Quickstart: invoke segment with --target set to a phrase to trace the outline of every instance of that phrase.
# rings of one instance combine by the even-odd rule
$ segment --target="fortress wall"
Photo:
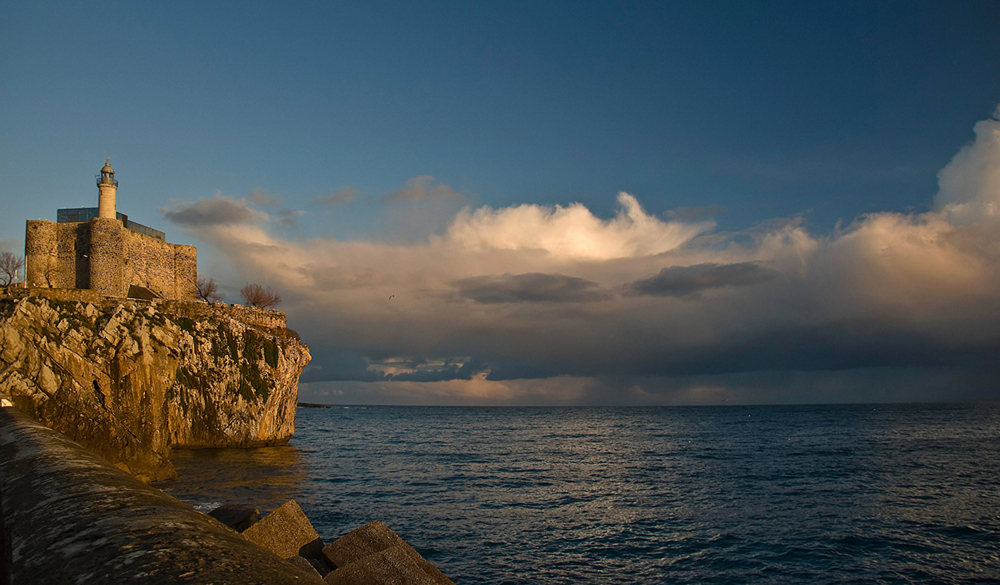
[[[88,288],[90,281],[90,276],[88,252],[90,241],[90,225],[86,223],[58,223],[42,220],[32,220],[27,222],[25,239],[26,279],[28,286],[60,288]]]
[[[174,251],[174,270],[176,281],[174,298],[184,300],[197,300],[197,252],[195,246],[179,245],[173,245]]]
[[[25,281],[29,287],[39,287],[50,286],[46,279],[46,274],[49,270],[49,265],[55,262],[56,246],[55,223],[43,220],[28,220],[26,224],[25,245]]]
[[[128,299],[127,303],[138,305],[153,304],[163,311],[197,321],[204,321],[214,316],[226,316],[248,324],[269,329],[286,329],[286,315],[280,311],[258,308],[241,305],[227,305],[223,303],[211,304],[203,301],[175,300],[165,300],[149,301],[137,299]],[[27,296],[37,296],[55,300],[92,303],[101,307],[123,305],[124,299],[109,299],[99,293],[89,290],[44,288],[12,289],[10,296],[22,297]]]
[[[194,300],[197,296],[195,283],[197,272],[195,247],[175,245],[123,228],[123,239],[125,247],[123,274],[125,288],[133,284],[149,288],[165,298]]]
[[[125,229],[118,219],[98,218],[90,219],[91,244],[90,249],[90,289],[100,294],[118,297],[125,297],[127,293],[127,288],[124,281],[124,264],[125,250],[124,233]]]
[[[171,244],[127,229],[118,219],[95,218],[87,222],[53,222],[42,220],[31,220],[26,223],[25,245],[26,279],[27,287],[91,289],[103,295],[118,297],[126,297],[129,284],[143,286],[169,299],[197,300],[197,252],[193,246]]]
[[[69,289],[41,288],[31,288],[27,289],[20,289],[24,293],[16,296],[19,298],[27,296],[36,296],[54,300],[91,303],[102,306],[110,300],[104,296],[91,290]],[[123,299],[115,299],[111,301],[115,304],[121,304]]]
[[[197,321],[204,320],[213,315],[224,315],[248,324],[270,329],[286,329],[286,317],[283,312],[240,305],[212,304],[201,301],[180,301],[168,300],[158,302],[162,310],[183,316]]]
[[[57,243],[57,266],[55,270],[59,284],[53,286],[71,288],[89,288],[90,274],[89,266],[90,236],[90,224],[85,222],[73,223],[56,223],[55,228]]]

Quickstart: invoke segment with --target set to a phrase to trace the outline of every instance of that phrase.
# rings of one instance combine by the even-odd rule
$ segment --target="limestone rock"
[[[0,387],[10,394],[13,404],[39,421],[91,449],[118,466],[147,481],[173,477],[173,469],[168,458],[171,447],[249,447],[285,444],[293,434],[299,375],[310,359],[308,350],[286,326],[282,312],[188,301],[149,301],[103,297],[88,291],[53,289],[22,290],[19,295],[0,296]]]
[[[294,500],[290,500],[242,533],[245,538],[283,558],[287,558],[298,555],[307,559],[318,558],[323,547],[322,541],[304,513]]]

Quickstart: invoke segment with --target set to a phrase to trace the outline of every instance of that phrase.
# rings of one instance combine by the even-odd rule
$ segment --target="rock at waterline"
[[[285,559],[298,555],[307,559],[318,558],[323,547],[322,541],[303,511],[294,500],[290,500],[241,533],[245,538]]]
[[[374,521],[351,532],[323,548],[322,553],[327,562],[338,568],[326,576],[326,582],[341,585],[368,583],[435,583],[441,585],[454,585],[451,580],[382,522]],[[414,580],[383,580],[390,575],[412,575]]]
[[[257,523],[261,518],[259,511],[255,508],[233,504],[225,504],[208,513],[208,515],[214,518],[230,528],[238,532],[242,532],[251,526]]]

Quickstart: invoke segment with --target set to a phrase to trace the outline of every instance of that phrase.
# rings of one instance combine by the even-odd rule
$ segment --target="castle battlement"
[[[131,287],[142,287],[165,299],[192,300],[197,298],[197,260],[195,247],[168,243],[159,231],[137,224],[129,227],[128,217],[116,212],[116,192],[118,184],[110,164],[106,162],[97,183],[99,190],[98,214],[85,214],[90,217],[83,221],[72,221],[71,211],[77,211],[76,219],[83,219],[79,212],[93,210],[86,208],[60,210],[59,221],[29,220],[26,224],[25,249],[25,283],[28,288],[53,288],[86,289],[105,296],[127,297]]]

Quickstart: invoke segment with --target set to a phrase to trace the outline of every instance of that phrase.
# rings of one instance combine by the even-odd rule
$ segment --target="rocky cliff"
[[[285,326],[282,313],[193,302],[113,299],[77,291],[31,291],[39,294],[0,298],[0,392],[8,392],[14,405],[48,426],[86,446],[145,481],[173,476],[168,458],[171,447],[243,447],[282,444],[293,435],[298,378],[310,358],[308,350]]]

